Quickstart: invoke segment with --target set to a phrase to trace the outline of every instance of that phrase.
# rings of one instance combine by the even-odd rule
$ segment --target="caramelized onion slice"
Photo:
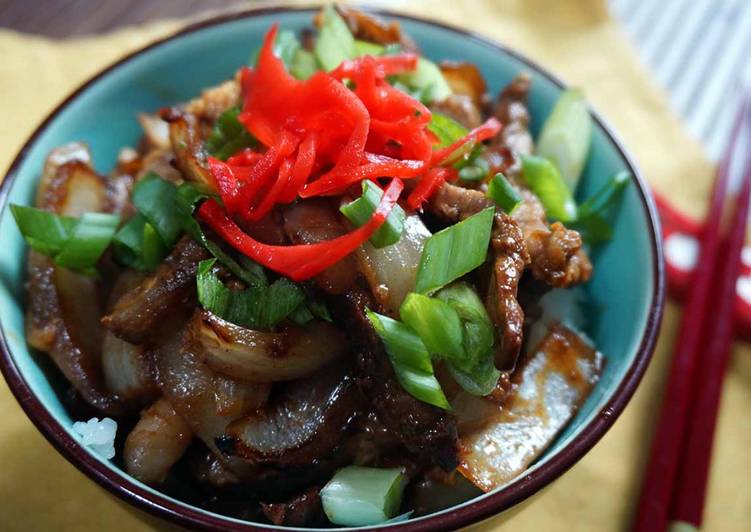
[[[554,325],[535,351],[530,354],[512,378],[514,388],[502,407],[487,409],[488,401],[481,398],[455,397],[451,401],[465,432],[460,435],[462,451],[459,471],[485,493],[504,484],[523,472],[551,443],[559,432],[573,416],[589,394],[601,374],[603,357],[573,331],[561,325]],[[474,417],[482,408],[487,412],[483,423],[461,423]],[[484,401],[485,407],[477,404]]]
[[[395,317],[402,302],[408,293],[414,289],[416,274],[425,241],[432,235],[425,226],[418,215],[411,215],[406,218],[402,235],[399,241],[393,245],[378,249],[374,247],[368,242],[362,245],[357,252],[357,257],[360,269],[366,278],[373,294],[385,313]]]
[[[284,465],[307,464],[329,453],[341,439],[347,426],[355,416],[357,405],[357,395],[354,380],[344,368],[327,367],[305,378],[287,384],[268,406],[254,414],[231,424],[227,430],[226,448],[251,462]]]
[[[244,328],[226,321],[207,311],[197,311],[188,328],[188,341],[192,351],[201,356],[212,370],[237,379],[260,383],[292,380],[308,375],[342,355],[346,349],[346,341],[340,332],[327,322],[317,321],[304,328],[288,328],[280,333],[262,332]]]
[[[441,72],[451,88],[452,92],[456,94],[465,95],[469,96],[476,107],[481,108],[487,89],[486,82],[481,72],[475,64],[467,62],[447,61],[442,61],[439,66]]]
[[[193,438],[190,428],[166,399],[160,399],[143,412],[139,421],[127,437],[124,446],[124,462],[127,472],[144,483],[153,485],[163,482],[172,466],[183,456]]]

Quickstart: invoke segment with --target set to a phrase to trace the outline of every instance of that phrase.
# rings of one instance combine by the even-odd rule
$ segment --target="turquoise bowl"
[[[188,100],[205,88],[227,79],[246,61],[272,22],[295,31],[310,25],[313,8],[252,10],[204,21],[130,55],[106,69],[79,88],[43,122],[18,154],[0,188],[0,240],[5,251],[0,255],[0,366],[13,393],[36,426],[67,459],[106,489],[140,508],[190,528],[239,530],[270,527],[229,518],[185,504],[135,480],[109,462],[84,449],[72,432],[73,421],[61,402],[59,377],[45,357],[29,350],[24,337],[23,286],[25,275],[25,246],[8,209],[8,203],[30,204],[46,156],[53,147],[75,140],[89,144],[98,171],[110,171],[120,146],[136,144],[141,133],[135,114]],[[545,454],[522,476],[498,490],[439,513],[387,526],[411,530],[452,530],[505,511],[537,492],[571,467],[598,441],[625,407],[647,367],[657,335],[664,302],[664,279],[658,223],[648,190],[632,160],[605,122],[596,113],[592,150],[578,194],[586,198],[617,171],[628,170],[634,176],[618,214],[613,240],[594,254],[595,274],[586,289],[590,320],[587,331],[607,358],[604,374],[581,410]],[[514,51],[466,31],[385,11],[382,16],[397,19],[431,59],[465,60],[478,64],[494,94],[521,71],[532,72],[533,80],[530,102],[535,134],[564,87],[560,81]]]

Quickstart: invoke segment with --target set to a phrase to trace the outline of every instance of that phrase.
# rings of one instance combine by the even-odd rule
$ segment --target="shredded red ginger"
[[[418,57],[410,53],[377,57],[367,56],[345,61],[331,72],[318,71],[305,81],[297,80],[288,73],[282,61],[273,54],[273,45],[278,28],[275,24],[266,35],[255,69],[243,68],[241,74],[243,105],[239,120],[266,149],[263,153],[244,149],[224,162],[209,156],[208,165],[227,213],[211,200],[199,212],[201,218],[238,250],[271,269],[296,280],[308,279],[336,263],[370,237],[385,220],[402,191],[401,180],[422,177],[407,199],[409,208],[418,210],[450,175],[453,169],[445,167],[465,145],[481,142],[497,134],[501,126],[494,117],[448,147],[433,150],[437,140],[428,128],[431,118],[431,111],[416,99],[386,82],[386,77],[416,69]],[[340,195],[363,179],[394,178],[372,220],[347,236],[345,254],[341,238],[316,244],[316,261],[310,261],[311,245],[284,246],[285,251],[270,249],[244,234],[230,219],[233,215],[250,222],[260,220],[279,204],[288,204],[299,198]],[[347,88],[344,79],[354,84],[354,89]]]

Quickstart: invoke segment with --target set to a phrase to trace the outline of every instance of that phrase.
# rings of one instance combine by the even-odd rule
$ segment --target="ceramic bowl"
[[[272,22],[294,30],[310,25],[314,9],[265,9],[231,14],[198,23],[132,54],[102,71],[69,96],[38,128],[18,154],[0,188],[0,285],[1,367],[8,384],[28,416],[59,452],[95,482],[135,506],[189,528],[237,530],[266,526],[237,520],[185,504],[137,481],[111,463],[83,448],[72,432],[73,421],[60,400],[60,378],[43,355],[30,351],[24,339],[23,286],[25,274],[25,246],[8,209],[8,203],[30,204],[47,153],[56,146],[74,140],[89,144],[98,171],[108,172],[114,164],[120,146],[135,145],[141,133],[135,115],[189,99],[204,89],[230,77],[240,65],[245,64]],[[647,188],[631,158],[606,123],[595,113],[591,153],[579,192],[585,198],[617,171],[628,170],[634,176],[618,214],[613,240],[594,255],[595,273],[586,290],[590,320],[587,332],[607,358],[604,374],[579,412],[553,444],[526,473],[502,488],[444,511],[391,526],[406,530],[452,530],[506,511],[530,497],[565,472],[599,440],[626,406],[645,370],[652,352],[663,308],[664,278],[655,210]],[[382,16],[397,19],[429,58],[467,60],[479,66],[494,94],[522,70],[533,73],[530,104],[535,134],[564,87],[561,82],[517,52],[468,31],[385,11]]]

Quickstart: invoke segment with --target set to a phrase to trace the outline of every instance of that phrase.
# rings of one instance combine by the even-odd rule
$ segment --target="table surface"
[[[242,0],[133,0],[124,1],[119,0],[0,0],[0,27],[56,38],[62,38],[106,32],[123,26],[135,25],[161,18],[176,18],[196,15],[208,11],[232,7],[249,3]]]

